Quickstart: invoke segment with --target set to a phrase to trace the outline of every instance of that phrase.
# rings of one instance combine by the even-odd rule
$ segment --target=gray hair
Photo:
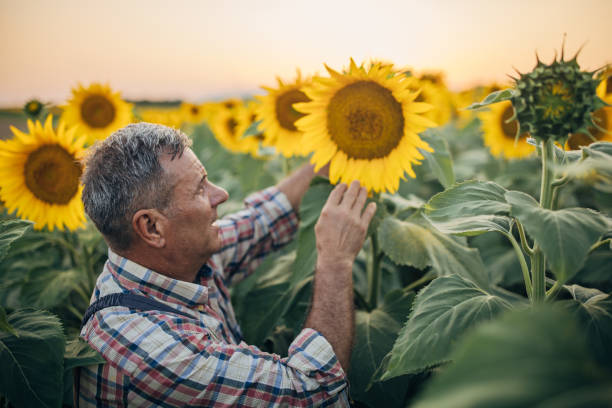
[[[183,154],[184,150],[192,144],[189,138],[181,131],[161,125],[143,122],[129,125],[118,130],[104,140],[95,144],[90,150],[86,158],[82,178],[84,186],[82,198],[86,212],[113,249],[124,250],[129,248],[134,237],[131,220],[134,213],[143,208],[156,208],[162,210],[169,206],[172,195],[173,186],[164,173],[159,158],[162,153],[172,155],[172,159]]]

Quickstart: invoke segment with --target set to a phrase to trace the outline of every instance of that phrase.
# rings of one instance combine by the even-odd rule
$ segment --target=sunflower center
[[[306,115],[297,111],[293,107],[294,103],[311,101],[310,99],[302,92],[297,89],[292,89],[279,95],[276,99],[275,108],[278,121],[282,128],[292,131],[298,131],[295,125],[295,121]]]
[[[518,121],[515,119],[509,122],[507,121],[514,116],[514,110],[512,105],[509,105],[502,114],[500,118],[500,122],[501,128],[505,137],[509,139],[514,140],[515,139],[518,125]]]
[[[196,115],[198,115],[199,111],[199,108],[197,106],[193,106],[192,108],[191,106],[191,114]]]
[[[81,104],[81,116],[88,125],[93,128],[104,128],[113,122],[116,113],[115,111],[115,107],[109,99],[102,95],[96,94],[87,97]]]
[[[327,110],[327,125],[330,136],[339,148],[351,158],[358,159],[372,159],[384,157],[390,153],[399,143],[403,136],[404,118],[401,104],[395,99],[390,90],[372,81],[358,81],[342,88],[331,98]]]
[[[236,120],[233,118],[229,118],[226,122],[226,128],[230,134],[231,136],[235,136],[235,134],[236,128],[238,124]]]
[[[568,145],[571,150],[578,150],[582,146],[587,146],[595,142],[589,135],[582,133],[575,133],[570,135],[568,139]],[[604,108],[600,108],[593,113],[593,120],[597,125],[599,127],[603,129],[608,129],[607,116]],[[592,136],[597,140],[601,140],[606,134],[599,129],[595,127],[589,127],[588,129]]]
[[[29,190],[40,200],[50,204],[55,204],[66,205],[76,195],[79,185],[79,180],[82,170],[80,165],[70,153],[60,146],[54,145],[44,145],[29,154],[24,168],[25,176],[25,183]]]

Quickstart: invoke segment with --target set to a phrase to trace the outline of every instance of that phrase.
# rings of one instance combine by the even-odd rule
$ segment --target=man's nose
[[[212,203],[213,206],[216,206],[226,201],[229,197],[229,195],[225,189],[216,185],[213,185],[214,189],[214,191],[212,195],[213,198]]]

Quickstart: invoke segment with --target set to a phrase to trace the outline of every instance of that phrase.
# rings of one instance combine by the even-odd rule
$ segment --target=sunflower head
[[[513,106],[509,101],[505,101],[490,106],[490,110],[477,113],[482,123],[482,127],[484,143],[490,150],[493,155],[497,157],[504,157],[508,159],[523,158],[531,154],[535,151],[535,147],[527,143],[528,133],[522,133],[517,140],[516,135],[518,128],[518,123],[515,118]]]
[[[79,125],[79,131],[86,135],[90,144],[97,140],[104,139],[114,131],[132,122],[132,105],[123,101],[118,92],[113,92],[108,85],[102,85],[98,83],[94,83],[86,88],[79,84],[78,87],[72,90],[72,99],[68,101],[67,105],[63,106],[64,111],[61,119],[66,122],[68,126]]]
[[[587,131],[588,127],[593,125],[592,120],[592,113],[605,105],[597,95],[596,90],[599,81],[593,76],[594,72],[581,71],[576,59],[577,55],[569,61],[564,61],[563,54],[559,60],[554,60],[549,66],[538,60],[536,67],[530,73],[520,74],[515,85],[516,92],[511,99],[515,109],[522,130],[528,132],[537,139],[542,140],[551,139],[564,144],[568,136],[572,133]]]
[[[232,108],[227,108],[221,105],[215,114],[210,120],[210,127],[215,137],[223,147],[231,151],[239,153],[249,153],[255,156],[259,145],[259,140],[254,137],[243,137],[244,131],[249,127],[245,122],[252,116],[244,111],[249,108],[242,102],[239,104],[234,104]]]
[[[303,79],[300,72],[298,70],[296,79],[290,83],[286,83],[277,77],[277,88],[263,87],[263,89],[267,91],[267,95],[257,97],[260,103],[257,109],[257,120],[261,120],[261,128],[265,130],[266,137],[263,143],[267,146],[273,147],[281,154],[286,157],[304,154],[301,143],[302,132],[296,127],[296,121],[304,116],[304,114],[295,109],[295,104],[310,101],[303,88],[310,83],[310,79]]]
[[[314,152],[311,160],[317,170],[330,162],[330,180],[333,184],[339,181],[348,183],[356,179],[369,190],[377,192],[384,191],[396,191],[405,172],[414,177],[412,166],[424,158],[418,149],[432,150],[429,146],[419,138],[418,133],[435,124],[422,115],[431,109],[431,105],[416,101],[418,93],[410,88],[409,78],[401,74],[397,74],[389,64],[372,64],[368,67],[358,66],[351,60],[350,68],[341,74],[326,66],[331,78],[313,78],[313,83],[303,90],[311,101],[295,104],[295,109],[306,115],[295,122],[297,128],[304,133],[301,143],[308,152]]]
[[[28,120],[28,134],[11,126],[15,138],[0,142],[0,197],[10,212],[16,211],[19,217],[34,221],[34,229],[46,227],[52,230],[56,227],[61,230],[65,228],[75,229],[83,225],[85,221],[83,205],[81,199],[82,186],[80,182],[82,167],[79,161],[83,157],[85,141],[84,137],[76,138],[76,126],[68,129],[62,121],[55,131],[52,126],[53,117],[49,114],[43,126],[38,120],[34,123]]]
[[[35,99],[32,99],[25,103],[23,110],[26,115],[30,118],[34,119],[38,118],[41,114],[43,110],[44,106],[39,100]]]
[[[191,103],[187,102],[183,102],[179,109],[182,116],[184,122],[194,124],[199,124],[206,120],[208,113],[206,106],[199,104]]]

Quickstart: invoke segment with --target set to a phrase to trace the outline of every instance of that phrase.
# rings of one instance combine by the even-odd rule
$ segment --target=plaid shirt
[[[230,300],[227,284],[239,280],[255,269],[265,255],[291,240],[297,228],[297,218],[285,196],[275,186],[247,197],[246,209],[219,221],[223,246],[200,270],[194,283],[176,280],[155,272],[118,255],[109,249],[109,256],[92,296],[92,302],[102,296],[114,293],[131,292],[151,297],[176,309],[190,313],[193,318],[156,311],[136,311],[120,306],[107,308],[96,313],[82,329],[81,336],[107,360],[107,364],[82,367],[80,377],[80,406],[204,406],[208,407],[245,406],[348,406],[346,377],[328,341],[317,331],[307,328],[301,331],[291,345],[286,358],[264,352],[243,342]]]

